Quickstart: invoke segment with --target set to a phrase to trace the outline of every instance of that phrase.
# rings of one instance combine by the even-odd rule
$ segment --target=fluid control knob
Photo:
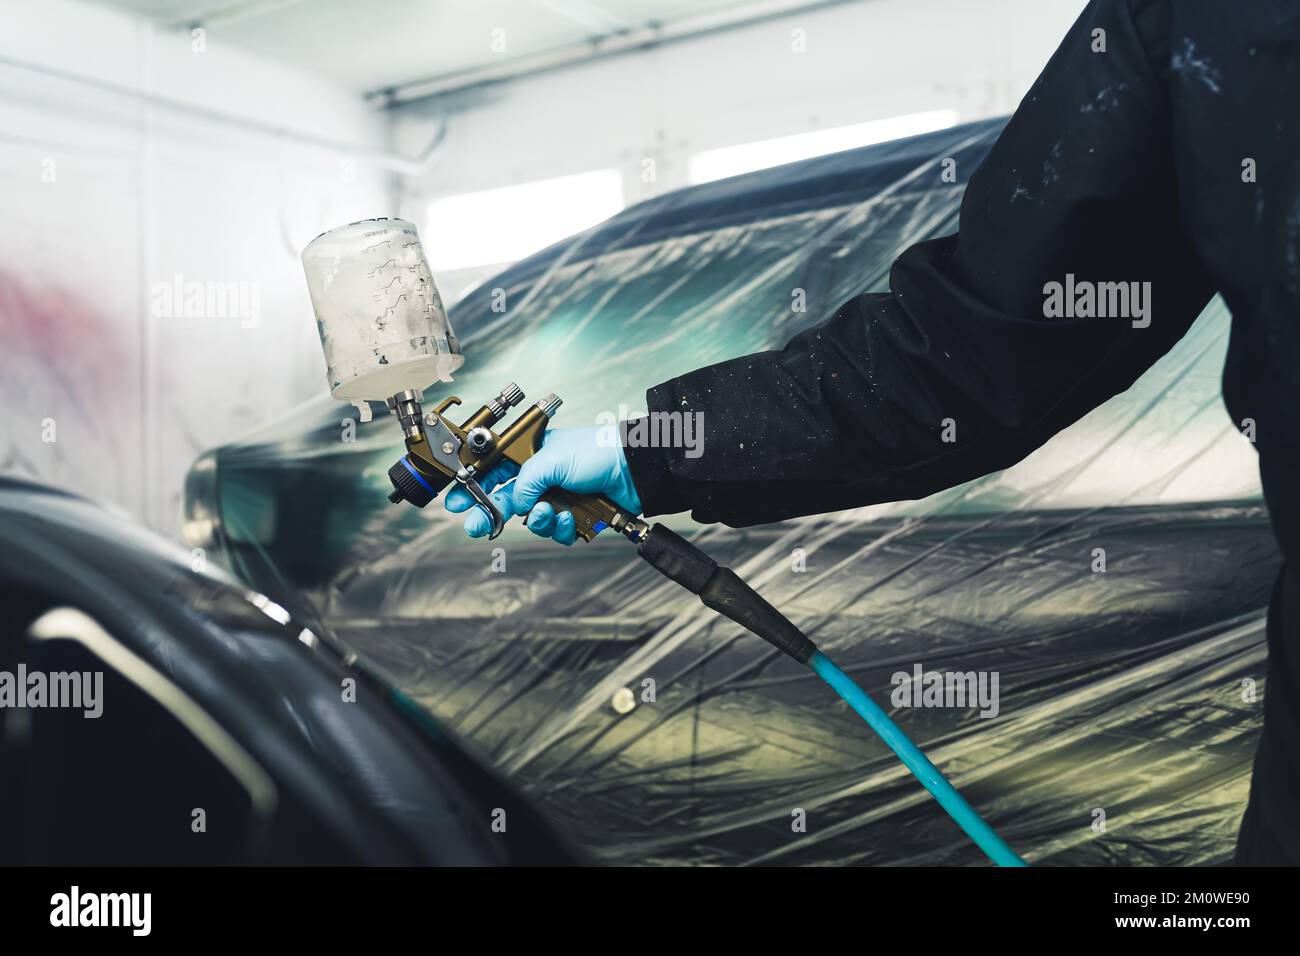
[[[524,397],[522,390],[514,383],[510,383],[486,404],[494,422],[498,422],[504,418],[509,408],[518,404]]]
[[[470,451],[476,458],[480,458],[490,452],[494,444],[494,435],[487,427],[478,426],[467,432],[466,443]]]

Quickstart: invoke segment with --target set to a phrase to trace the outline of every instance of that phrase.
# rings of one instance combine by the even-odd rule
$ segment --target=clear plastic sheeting
[[[1136,384],[1011,469],[921,501],[877,506],[742,530],[667,521],[742,575],[878,699],[1020,854],[1033,864],[1213,864],[1230,860],[1263,711],[1265,605],[1279,560],[1259,495],[1252,447],[1233,428],[1218,397],[1228,318],[1216,301],[1180,345]],[[385,470],[402,452],[400,431],[387,415],[361,425],[324,395],[241,442],[208,452],[189,475],[188,534],[246,581],[324,627],[523,786],[567,836],[608,862],[719,864],[978,864],[984,859],[868,729],[812,674],[712,612],[638,560],[629,544],[610,535],[565,551],[514,526],[495,542],[469,540],[437,502],[422,511],[388,504]],[[780,344],[861,291],[885,288],[890,263],[907,244],[955,230],[962,187],[1001,127],[988,122],[756,173],[659,197],[511,268],[452,309],[467,362],[455,384],[428,390],[428,402],[454,392],[473,408],[513,380],[533,398],[553,389],[565,400],[556,425],[604,423],[642,410],[644,390],[680,371]],[[902,706],[890,696],[917,669],[983,678],[989,706]],[[944,159],[954,159],[959,182],[943,182]]]

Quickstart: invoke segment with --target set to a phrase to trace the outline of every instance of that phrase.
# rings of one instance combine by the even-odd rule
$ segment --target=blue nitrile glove
[[[537,535],[551,538],[566,546],[573,544],[577,537],[572,515],[565,511],[558,512],[549,504],[538,499],[552,487],[561,487],[578,494],[602,494],[633,515],[640,515],[642,506],[633,484],[622,446],[613,428],[582,428],[552,429],[545,432],[541,449],[520,468],[509,461],[499,464],[479,481],[506,519],[529,512],[526,526]],[[475,506],[470,494],[461,486],[453,486],[444,497],[445,508],[453,512],[470,511],[465,520],[465,532],[472,537],[483,537],[491,532],[491,522],[484,510]]]

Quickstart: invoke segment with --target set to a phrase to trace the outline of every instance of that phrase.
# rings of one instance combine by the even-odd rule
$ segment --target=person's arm
[[[627,447],[624,454],[646,515],[690,511],[695,520],[741,526],[891,500],[918,498],[1009,466],[1105,400],[1126,388],[1181,337],[1214,292],[1179,227],[1169,105],[1159,64],[1166,62],[1162,3],[1094,0],[1075,24],[969,183],[961,207],[959,234],[912,246],[894,263],[888,293],[862,295],[843,306],[827,324],[797,336],[780,350],[746,356],[673,378],[647,392],[649,411],[703,413],[703,455],[689,458],[681,448]],[[1069,281],[1148,284],[1146,327],[1125,318],[1048,318],[1044,286]],[[1095,52],[1099,37],[1104,30],[1105,52]]]

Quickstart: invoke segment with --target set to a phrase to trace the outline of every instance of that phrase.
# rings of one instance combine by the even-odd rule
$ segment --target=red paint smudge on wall
[[[107,315],[73,292],[58,286],[35,287],[10,272],[0,268],[0,342],[3,348],[0,365],[5,370],[4,377],[11,387],[33,373],[58,380],[84,398],[93,398],[97,406],[136,384],[134,366],[127,368],[128,350],[122,341],[129,325]]]

